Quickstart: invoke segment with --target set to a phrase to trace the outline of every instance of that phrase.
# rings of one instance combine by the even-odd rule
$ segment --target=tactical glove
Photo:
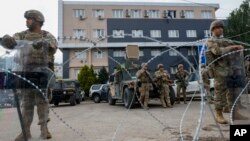
[[[2,44],[1,42],[2,46],[3,46],[8,49],[13,49],[17,44],[14,38],[8,35],[4,35],[2,39]]]

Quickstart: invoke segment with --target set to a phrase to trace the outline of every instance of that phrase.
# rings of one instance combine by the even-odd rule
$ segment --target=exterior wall
[[[143,31],[144,36],[150,36],[150,29],[154,29],[161,30],[161,38],[157,38],[165,43],[179,44],[185,42],[189,42],[204,38],[204,30],[209,29],[209,25],[213,18],[215,20],[215,11],[219,8],[218,4],[197,5],[185,3],[162,3],[148,2],[150,3],[134,2],[130,3],[126,2],[99,2],[65,1],[59,0],[58,4],[59,6],[58,10],[59,16],[58,33],[59,37],[72,37],[72,39],[67,38],[59,41],[59,47],[63,53],[63,63],[75,55],[75,51],[93,47],[93,44],[86,41],[74,40],[73,35],[73,29],[84,29],[85,31],[86,38],[93,41],[97,41],[98,39],[93,38],[93,29],[104,29],[106,35],[112,35],[112,31],[116,29],[125,30],[125,33],[131,34],[131,30],[138,29],[144,30]],[[155,48],[162,48],[160,44],[159,45],[149,40],[138,38],[124,37],[126,38],[111,38],[105,39],[97,44],[100,50],[104,52],[103,58],[96,59],[94,53],[97,49],[92,49],[88,51],[86,59],[82,60],[76,59],[72,59],[63,66],[63,78],[75,78],[77,72],[83,65],[93,65],[95,70],[97,70],[104,66],[112,72],[114,66],[111,60],[108,56],[113,57],[112,50],[116,49],[123,48],[130,42],[135,43],[140,45],[144,52],[144,56],[139,61],[144,62],[151,58],[150,53],[150,49]],[[137,19],[125,17],[127,8],[128,10],[135,9],[140,9],[142,17]],[[160,18],[144,18],[144,10],[160,10]],[[179,13],[183,10],[194,10],[194,19],[182,19]],[[176,10],[176,19],[164,19],[163,14],[164,10]],[[73,16],[73,9],[84,9],[84,20],[81,20]],[[102,20],[93,17],[93,9],[104,9],[104,16]],[[202,10],[208,10],[212,12],[212,19],[208,20],[202,20],[201,13]],[[123,9],[124,18],[113,18],[112,11],[114,9]],[[179,38],[168,38],[168,30],[170,29],[179,30],[180,36]],[[197,29],[197,38],[185,38],[187,28],[188,30]],[[159,57],[156,60],[152,61],[152,70],[156,65],[155,63],[160,61],[159,59],[169,60],[166,55]],[[170,59],[173,62],[166,62],[166,65],[170,65],[181,58],[175,57]],[[114,58],[123,63],[125,62],[124,58]],[[151,45],[150,42],[154,44]]]
[[[173,19],[169,20],[161,19],[151,19],[153,20],[141,19],[128,20],[122,19],[108,19],[108,34],[111,35],[113,30],[118,29],[125,30],[123,31],[127,34],[131,34],[132,30],[143,30],[143,35],[146,36],[150,37],[150,30],[161,30],[161,38],[155,38],[158,40],[166,42],[188,42],[203,39],[204,37],[204,30],[209,30],[210,26],[210,25],[213,20],[199,19],[201,20],[193,19]],[[126,38],[109,38],[108,40],[109,44],[111,42],[152,42],[151,40],[140,38],[134,38],[127,36],[124,37]],[[177,38],[172,38],[168,37],[168,30],[179,30],[179,37]],[[186,34],[186,30],[196,30],[197,34],[197,37],[193,38],[187,37]]]

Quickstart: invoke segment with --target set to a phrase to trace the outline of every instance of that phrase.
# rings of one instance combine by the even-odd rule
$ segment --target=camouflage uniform
[[[186,92],[187,82],[186,82],[189,75],[189,73],[185,70],[181,71],[179,69],[175,75],[176,79],[177,79],[176,84],[177,82],[177,104],[181,103],[180,102],[180,92],[182,89],[183,99],[184,97],[184,102],[186,105]]]
[[[229,74],[230,69],[229,64],[229,60],[228,56],[226,56],[222,58],[214,63],[213,64],[214,81],[215,95],[215,109],[218,110],[222,110],[224,106],[225,107],[226,107],[228,102],[232,103],[231,102],[226,100],[231,98],[226,98],[229,97],[229,92],[227,86],[225,82],[226,78]],[[211,37],[207,42],[208,46],[208,49],[214,56],[216,58],[222,55],[222,49],[229,46],[230,45],[232,45],[232,43],[228,41],[222,40],[219,39],[215,37]]]
[[[167,107],[172,107],[170,100],[169,91],[170,93],[169,86],[170,82],[170,78],[167,72],[166,71],[162,71],[158,70],[159,71],[155,72],[156,83],[158,88],[159,88],[160,96],[160,100],[162,104],[163,107],[169,106]]]
[[[53,72],[54,57],[57,47],[57,42],[54,36],[48,32],[43,30],[39,33],[31,32],[30,30],[26,30],[15,34],[11,37],[7,35],[3,37],[3,44],[6,48],[13,49],[13,45],[15,45],[15,40],[19,40],[38,41],[36,45],[33,42],[33,48],[20,48],[20,52],[17,57],[15,55],[14,61],[22,66],[21,71],[29,71],[30,72],[44,69],[44,68]],[[41,125],[41,138],[46,139],[51,137],[47,127],[48,116],[49,112],[49,103],[44,98],[38,90],[26,89],[22,89],[20,94],[21,96],[21,103],[22,113],[24,121],[25,130],[29,139],[31,136],[30,131],[30,127],[33,120],[34,112],[34,106],[37,105],[37,112],[39,120],[39,125]],[[25,13],[25,18],[28,18],[26,14],[30,11],[30,14],[39,13],[38,15],[43,17],[39,11],[34,10],[30,10]],[[23,136],[21,133],[16,139],[16,141],[23,140]],[[42,40],[46,38],[46,41]],[[9,42],[13,40],[13,43]]]
[[[219,123],[224,124],[228,123],[228,121],[224,119],[222,112],[223,108],[227,107],[231,108],[233,101],[233,97],[237,97],[242,88],[244,81],[242,78],[243,74],[243,70],[240,68],[244,67],[239,63],[242,63],[240,52],[229,55],[223,56],[222,58],[221,56],[232,51],[238,50],[244,48],[241,46],[235,45],[234,43],[228,40],[221,38],[217,37],[213,35],[207,42],[208,48],[208,50],[206,54],[208,54],[208,62],[210,63],[214,61],[212,66],[213,71],[214,75],[215,100],[216,120]],[[222,21],[216,21],[212,22],[212,23],[210,28],[212,32],[215,27],[220,27],[224,28],[224,25]],[[239,113],[237,107],[236,110],[232,116],[236,119],[247,119]],[[240,84],[235,85],[235,82],[236,78],[242,79],[236,82]],[[221,57],[219,60],[213,61],[218,58],[219,57]]]
[[[202,78],[205,90],[206,90],[207,98],[208,101],[211,105],[212,101],[212,97],[210,91],[210,82],[209,77],[210,79],[209,73],[209,69],[207,68],[202,68],[201,72],[202,76]]]
[[[140,101],[144,106],[145,109],[148,109],[149,94],[150,86],[150,78],[151,80],[149,72],[142,69],[140,70],[136,73],[137,77],[141,83],[141,87],[139,88],[140,96]]]

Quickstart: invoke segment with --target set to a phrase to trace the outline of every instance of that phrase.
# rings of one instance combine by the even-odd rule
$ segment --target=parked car
[[[194,73],[192,73],[189,79],[190,81],[188,83],[188,87],[187,85],[186,91],[187,97],[191,97],[194,93],[195,95],[195,97],[200,97],[200,86],[201,82],[199,82],[197,77],[196,77]],[[214,79],[210,79],[210,92],[212,95],[213,97],[214,95]],[[174,81],[173,88],[176,94],[177,94],[177,88],[176,81]]]
[[[99,84],[95,85],[92,85],[90,89],[89,95],[92,100],[96,103],[99,103],[103,100],[108,101],[108,97],[109,85],[107,84]]]
[[[52,99],[50,103],[54,103],[55,106],[58,106],[60,102],[68,102],[73,106],[80,103],[82,101],[82,97],[83,97],[81,93],[80,86],[79,82],[75,80],[63,79],[61,80],[57,80],[52,91]]]

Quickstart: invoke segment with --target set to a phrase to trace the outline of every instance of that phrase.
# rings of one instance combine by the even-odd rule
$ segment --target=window
[[[196,50],[192,47],[193,48],[189,48],[188,51],[188,55],[191,56],[196,55]]]
[[[185,10],[185,18],[194,18],[194,11],[192,10]]]
[[[85,14],[83,9],[73,9],[73,16],[77,18],[81,16],[84,17],[85,15],[83,14]]]
[[[84,51],[75,51],[75,57],[80,60],[83,60],[87,58],[87,53]]]
[[[201,17],[204,19],[212,19],[212,12],[209,10],[202,10],[201,13]]]
[[[177,66],[173,67],[170,67],[170,70],[171,74],[175,74],[177,71]]]
[[[132,30],[132,37],[134,38],[138,38],[143,36],[143,30]]]
[[[139,55],[140,57],[144,56],[144,52],[143,51],[139,51]]]
[[[187,37],[193,37],[193,38],[197,37],[197,35],[196,30],[187,30],[186,33]]]
[[[113,18],[123,18],[124,17],[123,12],[123,10],[115,9],[116,10],[112,10],[113,16]]]
[[[160,16],[160,11],[158,10],[149,10],[148,16],[150,17],[148,18],[159,18]]]
[[[113,30],[113,37],[116,38],[124,38],[124,30]]]
[[[168,36],[171,38],[178,38],[179,36],[179,31],[177,30],[168,30]]]
[[[159,50],[151,50],[151,56],[155,56],[153,57],[160,55],[161,53],[161,51]]]
[[[161,38],[161,31],[159,30],[150,30],[150,36],[154,38]]]
[[[168,15],[165,15],[169,18],[173,18],[171,19],[176,18],[176,11],[174,10],[167,10],[166,13]]]
[[[96,68],[95,70],[94,68],[94,71],[97,75],[100,71],[100,69]],[[98,75],[97,76],[98,78]]]
[[[100,9],[94,9],[93,12],[93,17],[98,18],[99,16],[104,17],[104,10]]]
[[[204,37],[209,38],[207,37],[211,37],[211,31],[209,30],[204,30]]]
[[[131,12],[131,18],[141,18],[141,10],[137,9],[132,9]]]
[[[121,50],[116,50],[118,51],[114,51],[113,54],[114,57],[125,57],[125,51]]]
[[[74,69],[74,76],[76,80],[78,77],[78,75],[80,71],[80,69]]]
[[[94,57],[98,59],[100,59],[104,57],[104,52],[100,51],[95,51],[94,53]]]
[[[189,73],[194,73],[196,71],[191,67],[195,65],[192,63],[191,62],[191,66],[189,68]],[[195,76],[197,75],[192,75],[193,74],[190,75],[191,77],[190,76],[191,80],[192,81],[199,79]]]
[[[176,50],[171,49],[170,51],[169,49],[169,56],[177,56],[178,55]]]
[[[94,29],[93,32],[93,38],[97,38],[104,37],[105,36],[104,29]]]
[[[85,31],[82,29],[73,29],[73,36],[78,38],[83,37],[84,39],[85,35]]]

